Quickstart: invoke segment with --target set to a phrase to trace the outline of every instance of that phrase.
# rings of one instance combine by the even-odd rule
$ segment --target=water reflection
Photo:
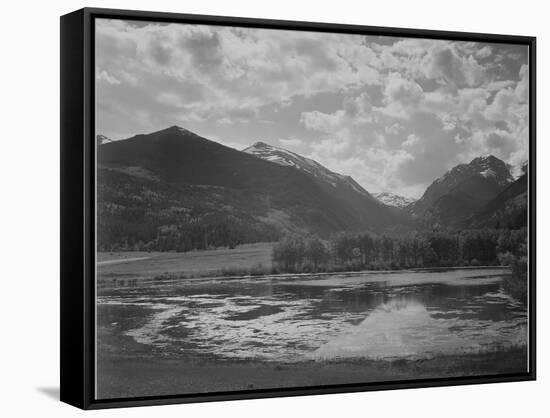
[[[229,280],[198,280],[183,282],[155,283],[129,288],[101,289],[98,309],[98,322],[107,326],[116,318],[127,318],[116,331],[165,354],[175,356],[183,354],[206,355],[233,358],[258,358],[282,361],[365,357],[369,358],[428,357],[435,354],[490,350],[505,346],[526,344],[526,308],[502,291],[501,280],[508,272],[501,269],[487,270],[468,269],[445,272],[405,272],[376,274],[319,276],[306,279],[299,277]]]

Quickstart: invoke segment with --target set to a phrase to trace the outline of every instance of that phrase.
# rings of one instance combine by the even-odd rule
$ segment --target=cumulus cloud
[[[182,100],[160,100],[162,105],[172,104],[178,107],[165,118],[177,116],[184,121],[219,118],[236,107],[253,109],[273,103],[288,103],[295,95],[310,96],[320,93],[345,90],[368,84],[379,83],[379,74],[369,61],[376,56],[357,36],[333,34],[320,35],[311,32],[263,30],[199,25],[185,25],[179,24],[134,26],[119,20],[96,20],[96,59],[99,79],[120,87],[112,92],[98,84],[101,100],[129,108],[141,107],[133,100],[136,93],[128,92],[129,81],[126,75],[131,74],[132,88],[141,90],[139,94],[145,100],[142,112],[161,95],[165,98],[178,94]],[[105,117],[107,130],[112,129],[108,122],[110,117]],[[152,107],[150,113],[158,114],[158,108]]]
[[[482,59],[487,58],[492,55],[492,48],[489,46],[484,46],[475,53],[476,58]]]
[[[96,79],[98,83],[104,82],[110,85],[117,85],[121,83],[121,81],[115,77],[111,75],[106,71],[104,70],[98,69],[96,76]]]
[[[520,79],[516,86],[515,91],[517,98],[520,103],[527,103],[529,96],[529,79],[528,66],[524,64],[520,67],[519,75]]]
[[[281,138],[280,140],[279,138],[279,143],[284,147],[296,147],[303,144],[302,140],[301,140],[297,138]]]
[[[346,113],[344,110],[340,110],[334,113],[328,114],[315,110],[310,112],[303,112],[300,117],[300,121],[309,129],[328,133],[333,132],[341,126],[343,122],[346,117]]]
[[[356,160],[360,155],[365,164],[355,175],[368,190],[397,190],[418,196],[430,182],[456,164],[469,161],[479,155],[490,153],[512,164],[519,164],[526,159],[528,136],[528,114],[523,87],[528,67],[522,67],[517,80],[485,80],[480,85],[472,87],[465,76],[447,73],[448,77],[454,76],[454,81],[428,92],[424,91],[418,80],[401,72],[391,71],[385,74],[383,82],[383,106],[357,106],[364,101],[362,96],[347,96],[341,108],[330,113],[315,111],[302,113],[301,121],[307,129],[323,133],[327,136],[314,150],[312,156],[333,167],[345,170],[346,165],[358,167]],[[428,55],[419,53],[421,61]],[[374,172],[365,166],[377,167]],[[347,127],[347,136],[342,134]]]
[[[484,79],[485,73],[484,69],[477,61],[475,57],[471,55],[465,56],[459,56],[456,50],[451,44],[443,43],[437,43],[432,47],[424,58],[422,63],[424,74],[427,78],[435,79],[458,87],[479,85]]]
[[[96,63],[97,131],[113,138],[121,138],[178,124],[239,149],[261,139],[296,151],[315,159],[335,171],[352,176],[368,190],[373,192],[386,190],[418,197],[430,182],[454,165],[490,152],[512,164],[520,163],[527,157],[529,80],[526,46],[406,38],[402,39],[338,34],[215,26],[154,23],[135,25],[122,20],[96,20]]]
[[[384,91],[384,95],[386,106],[380,110],[383,112],[395,117],[402,118],[408,118],[410,115],[410,109],[417,106],[423,98],[423,90],[421,86],[413,80],[403,78],[400,73],[392,72],[387,77]]]

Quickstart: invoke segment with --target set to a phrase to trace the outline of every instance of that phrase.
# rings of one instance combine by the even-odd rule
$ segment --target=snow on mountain
[[[99,134],[96,138],[98,144],[103,144],[113,142],[113,140],[109,138],[104,135]]]
[[[515,181],[507,166],[503,161],[491,155],[487,156],[477,157],[471,161],[468,165],[471,170],[478,171],[484,178],[492,178],[498,185],[505,186]]]
[[[100,146],[98,156],[101,169],[112,174],[100,176],[102,182],[114,175],[118,182],[106,181],[104,195],[115,196],[119,186],[140,198],[132,200],[142,208],[149,207],[149,198],[141,198],[150,194],[152,180],[161,182],[164,187],[155,189],[154,204],[163,209],[159,214],[139,209],[140,214],[150,213],[153,218],[131,217],[132,207],[125,208],[122,217],[128,218],[133,230],[139,231],[141,223],[162,218],[167,230],[159,233],[172,234],[172,227],[188,231],[231,223],[223,238],[245,243],[273,239],[284,233],[306,233],[327,237],[336,232],[358,230],[381,232],[387,228],[407,227],[406,220],[365,192],[349,178],[335,174],[316,163],[296,154],[273,148],[270,153],[266,147],[255,146],[256,151],[264,157],[280,163],[266,161],[251,151],[242,152],[175,126],[151,133],[140,134]],[[179,234],[173,245],[188,245],[188,240]],[[116,238],[117,242],[127,238],[121,235]],[[201,239],[207,240],[211,236],[201,235]],[[332,179],[336,186],[323,179]],[[117,222],[115,218],[109,218],[111,222]],[[159,235],[153,234],[153,241]],[[197,245],[205,246],[203,241]]]
[[[506,163],[492,155],[476,157],[471,162],[457,165],[448,171],[442,176],[434,181],[427,189],[422,197],[411,206],[412,213],[416,215],[420,215],[432,206],[437,200],[459,188],[464,187],[471,189],[468,200],[476,198],[480,200],[486,199],[488,196],[479,196],[480,190],[484,190],[487,194],[487,187],[491,188],[492,192],[496,193],[512,183],[514,179]],[[461,193],[466,192],[461,189]]]
[[[381,193],[374,193],[373,196],[385,205],[399,208],[403,208],[416,201],[416,199],[406,197],[398,195],[388,192],[383,192]]]
[[[370,197],[372,196],[356,182],[352,177],[343,175],[333,172],[314,160],[307,158],[283,148],[277,147],[261,142],[256,143],[244,149],[243,152],[254,155],[259,158],[281,165],[294,167],[330,184],[335,187],[342,183],[346,184],[357,192]]]
[[[448,171],[441,177],[435,180],[434,184],[445,184],[447,188],[452,187],[460,182],[466,177],[478,174],[486,178],[491,178],[499,185],[504,186],[511,183],[514,179],[507,165],[499,159],[491,155],[474,158],[469,164],[459,164]]]

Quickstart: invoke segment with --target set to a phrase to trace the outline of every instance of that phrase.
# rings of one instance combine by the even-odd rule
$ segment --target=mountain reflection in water
[[[235,280],[206,279],[144,285],[132,288],[103,290],[98,301],[98,323],[109,325],[113,319],[127,318],[119,332],[166,355],[175,356],[186,354],[215,356],[223,358],[250,358],[279,361],[295,361],[346,358],[426,358],[434,355],[476,352],[527,344],[527,318],[526,307],[502,291],[501,280],[509,271],[501,269],[465,269],[439,272],[414,272],[372,273],[310,277],[247,278]]]

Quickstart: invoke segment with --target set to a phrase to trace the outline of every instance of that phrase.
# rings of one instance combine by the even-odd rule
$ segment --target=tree
[[[316,236],[311,236],[306,240],[305,245],[305,257],[313,266],[316,271],[320,265],[326,264],[329,257],[329,253],[323,242]]]
[[[367,265],[371,259],[371,254],[373,250],[374,245],[374,241],[370,234],[366,233],[360,235],[358,240],[358,244],[361,254],[361,261],[363,265]]]
[[[353,236],[344,232],[335,235],[331,240],[333,252],[338,260],[342,263],[350,262],[354,259],[353,249],[358,247],[356,238]]]
[[[305,254],[305,247],[303,239],[297,236],[286,236],[277,244],[276,244],[273,250],[273,262],[278,264],[284,268],[284,270],[290,272],[295,271],[302,265]]]

